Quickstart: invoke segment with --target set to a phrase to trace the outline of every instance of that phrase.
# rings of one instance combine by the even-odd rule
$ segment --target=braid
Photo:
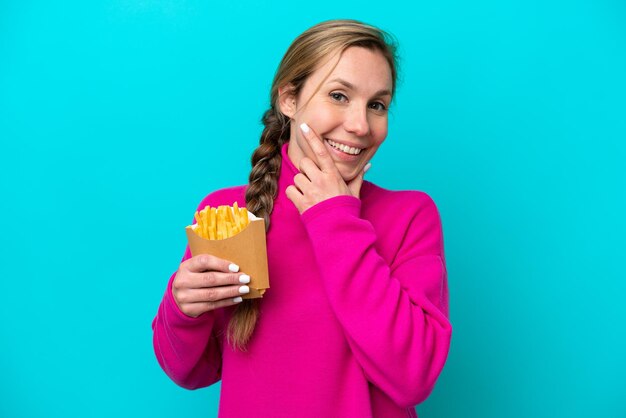
[[[259,147],[253,153],[251,162],[252,168],[249,178],[249,182],[245,196],[247,210],[264,219],[267,232],[270,225],[270,216],[277,193],[278,183],[278,174],[282,163],[281,146],[289,140],[289,120],[273,106],[263,114],[262,122],[265,127],[262,133]],[[260,299],[248,299],[239,303],[228,325],[227,339],[230,344],[236,349],[246,352],[246,346],[254,330],[260,311]]]
[[[246,191],[246,208],[257,216],[264,218],[267,231],[269,229],[270,217],[277,192],[277,177],[281,164],[281,147],[288,140],[289,132],[289,120],[272,106],[263,116],[262,121],[265,127],[261,136],[260,145],[253,153],[251,162],[252,168],[249,178],[249,185]]]

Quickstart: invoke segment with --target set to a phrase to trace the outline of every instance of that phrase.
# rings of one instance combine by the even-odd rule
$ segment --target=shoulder
[[[364,182],[361,191],[361,217],[369,221],[376,232],[378,239],[377,247],[383,256],[391,263],[403,259],[402,255],[407,251],[412,254],[443,254],[443,230],[438,208],[430,195],[423,191],[413,190],[403,190],[395,191],[386,189],[369,182]]]
[[[217,190],[210,193],[204,197],[198,206],[198,211],[202,210],[208,205],[213,207],[221,205],[227,205],[232,206],[236,201],[239,207],[245,206],[245,191],[247,186],[241,185]]]
[[[414,190],[401,190],[397,191],[386,189],[368,181],[364,181],[361,192],[362,209],[369,211],[374,211],[379,213],[398,214],[404,214],[412,218],[418,215],[422,218],[426,217],[430,218],[434,217],[439,218],[439,212],[437,206],[431,196],[424,191]]]

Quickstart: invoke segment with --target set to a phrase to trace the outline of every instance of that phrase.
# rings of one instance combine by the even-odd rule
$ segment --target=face
[[[307,78],[298,96],[290,95],[287,88],[282,89],[279,104],[282,112],[291,118],[291,128],[288,155],[295,166],[299,167],[300,159],[305,156],[318,163],[299,127],[302,122],[307,123],[323,141],[343,178],[347,182],[355,178],[363,168],[372,158],[387,135],[388,121],[388,108],[391,102],[392,78],[388,62],[380,52],[360,47],[350,47],[317,69]]]

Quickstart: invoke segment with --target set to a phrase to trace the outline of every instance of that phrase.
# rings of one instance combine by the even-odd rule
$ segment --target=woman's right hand
[[[206,312],[219,308],[239,304],[242,300],[241,295],[249,292],[249,287],[244,284],[251,282],[249,276],[239,272],[239,267],[229,261],[207,254],[201,254],[190,258],[181,263],[172,284],[172,293],[175,301],[181,311],[188,316],[196,317]]]

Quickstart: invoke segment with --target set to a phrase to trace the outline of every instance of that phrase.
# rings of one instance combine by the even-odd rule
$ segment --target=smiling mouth
[[[346,145],[333,141],[327,138],[324,138],[325,140],[330,146],[347,154],[354,155],[359,155],[363,149],[363,148],[350,147]]]

